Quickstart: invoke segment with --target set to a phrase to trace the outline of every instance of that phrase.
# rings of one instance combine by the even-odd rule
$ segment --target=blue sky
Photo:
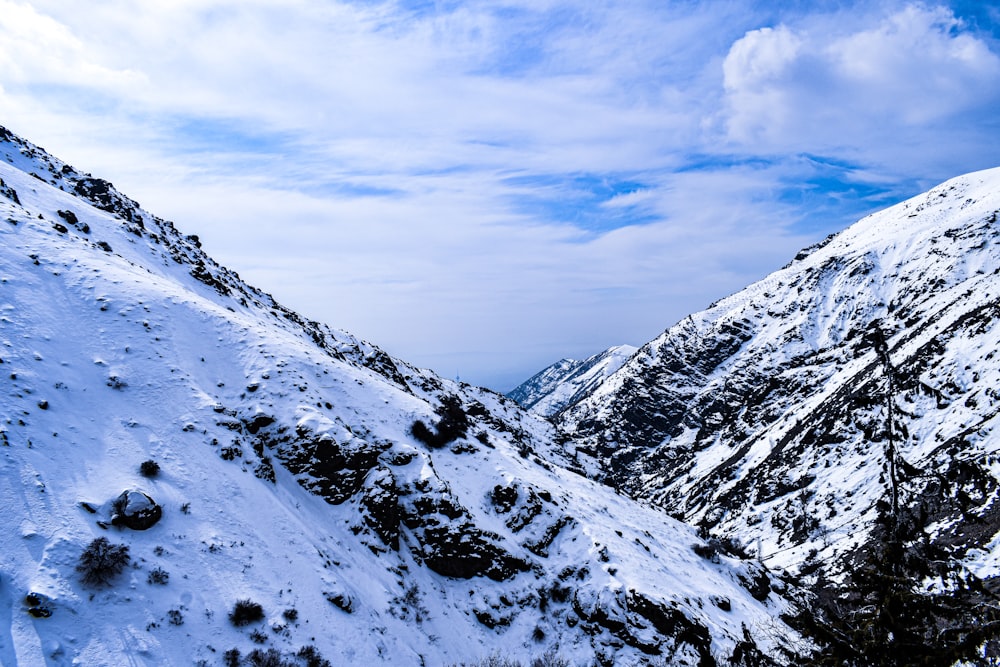
[[[1000,164],[1000,4],[993,2],[796,2],[632,0],[618,3],[552,0],[462,1],[181,0],[165,3],[0,0],[0,122],[80,168],[109,179],[151,211],[202,237],[206,251],[302,314],[362,336],[411,362],[504,391],[559,357],[582,357],[619,343],[642,344],[678,320],[785,264],[798,250],[863,216],[955,175]]]

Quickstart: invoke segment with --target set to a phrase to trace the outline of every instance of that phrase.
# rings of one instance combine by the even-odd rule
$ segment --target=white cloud
[[[879,115],[888,114],[908,124],[927,123],[982,104],[984,99],[995,98],[1000,88],[1000,57],[990,51],[986,43],[968,34],[960,33],[961,23],[949,10],[940,7],[931,9],[911,5],[891,16],[876,28],[845,36],[830,43],[824,53],[835,75],[862,106]]]
[[[85,44],[64,25],[46,15],[39,13],[30,5],[10,0],[0,0],[0,68],[7,82],[28,83],[32,84],[83,85],[98,88],[121,88],[143,84],[142,77],[127,69],[108,68],[92,60]]]
[[[791,75],[802,46],[802,40],[784,25],[774,29],[767,27],[751,31],[733,45],[723,64],[724,84],[733,111],[729,123],[729,132],[736,140],[751,141],[760,134],[769,135],[782,131],[787,122],[787,116],[794,112],[795,103],[793,92],[783,84]]]
[[[568,0],[432,3],[289,0],[176,0],[171,2],[0,0],[0,122],[81,168],[111,180],[152,211],[201,236],[209,253],[304,314],[367,337],[405,358],[497,386],[523,377],[561,356],[584,356],[611,344],[643,342],[686,314],[782,264],[800,247],[870,208],[869,193],[984,166],[995,156],[999,132],[989,133],[982,108],[996,91],[996,54],[943,10],[902,5],[877,17],[850,6],[838,14],[760,10],[761,3],[640,0],[622,4]],[[790,184],[826,178],[830,171],[856,191],[831,192],[823,201],[836,217],[798,228],[814,204],[786,200]],[[825,185],[803,185],[803,197]]]
[[[628,208],[641,205],[651,201],[656,194],[652,191],[645,188],[641,188],[630,192],[618,194],[607,200],[601,203],[601,206],[607,208]]]
[[[784,77],[799,55],[803,40],[782,24],[776,28],[767,27],[750,31],[733,45],[723,65],[726,89],[735,93],[768,86]]]
[[[962,30],[962,24],[948,8],[906,5],[863,26],[854,21],[841,28],[842,14],[829,15],[825,23],[814,17],[807,27],[799,29],[782,26],[749,31],[731,47],[723,66],[728,109],[726,121],[730,138],[749,149],[823,152],[852,147],[855,156],[884,151],[890,141],[912,140],[904,132],[915,127],[922,130],[935,123],[946,122],[963,113],[987,108],[1000,98],[1000,56],[991,51],[987,42]]]

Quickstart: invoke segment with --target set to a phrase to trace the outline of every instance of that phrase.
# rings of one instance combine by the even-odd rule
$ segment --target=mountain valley
[[[641,348],[616,347],[582,361],[562,360],[505,397],[413,366],[352,335],[303,318],[207,256],[196,235],[186,235],[113,188],[0,127],[0,375],[6,384],[0,431],[0,661],[1,665],[487,665],[728,665],[915,664],[993,664],[1000,628],[1000,512],[1000,440],[997,436],[1000,332],[1000,169],[968,174],[861,221],[799,255],[773,275],[679,322]]]

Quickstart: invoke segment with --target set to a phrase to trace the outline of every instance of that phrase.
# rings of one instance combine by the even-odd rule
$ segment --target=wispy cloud
[[[610,344],[643,342],[686,314],[783,264],[796,250],[871,210],[956,173],[993,165],[1000,139],[994,107],[1000,96],[996,16],[963,5],[840,3],[835,11],[813,11],[810,3],[709,2],[417,1],[194,0],[160,3],[0,0],[0,121],[90,172],[106,176],[153,211],[202,236],[208,251],[304,314],[370,338],[401,357],[502,388],[561,356],[590,354]]]

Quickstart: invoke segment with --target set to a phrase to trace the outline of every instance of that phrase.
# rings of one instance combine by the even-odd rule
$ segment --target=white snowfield
[[[118,194],[0,129],[0,377],[5,385],[0,404],[0,660],[3,667],[54,665],[223,665],[226,652],[278,651],[292,665],[302,647],[311,646],[334,665],[448,665],[497,654],[524,662],[550,651],[575,665],[708,664],[708,657],[723,662],[747,637],[772,657],[796,647],[797,637],[777,617],[789,608],[781,583],[750,562],[697,555],[695,530],[569,470],[575,454],[550,425],[498,395],[442,379],[389,357],[370,344],[297,317],[204,256],[197,243]],[[85,587],[76,568],[83,550],[99,536],[128,547],[131,562],[107,587]],[[144,491],[162,508],[162,519],[144,531],[110,525],[114,500],[125,490]],[[415,419],[434,427],[448,395],[457,397],[468,420],[464,434],[436,449],[410,435]],[[237,600],[259,602],[265,618],[238,628],[228,618]],[[153,478],[139,472],[147,459],[160,465]]]

